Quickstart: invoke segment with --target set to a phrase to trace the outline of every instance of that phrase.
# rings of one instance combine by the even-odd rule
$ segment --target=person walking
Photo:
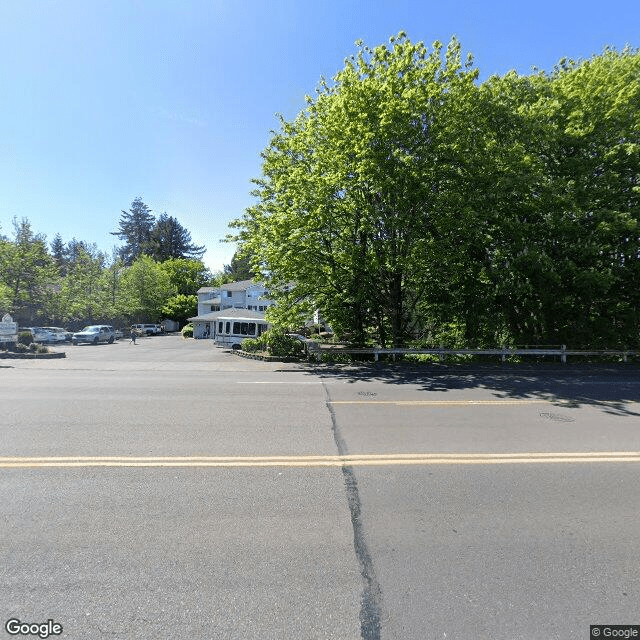
[[[132,342],[135,346],[136,342],[136,338],[137,336],[136,331],[132,326],[130,334],[131,341],[130,339],[130,345]]]

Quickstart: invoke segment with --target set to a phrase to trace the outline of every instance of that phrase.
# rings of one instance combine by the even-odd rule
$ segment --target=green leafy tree
[[[48,300],[54,291],[58,281],[58,275],[55,264],[48,252],[45,236],[33,232],[29,221],[25,217],[20,221],[13,219],[14,235],[13,240],[0,240],[0,281],[2,285],[3,297],[8,300],[9,309],[18,321],[31,321],[43,315]]]
[[[125,325],[129,323],[130,318],[133,314],[128,307],[128,298],[123,286],[123,275],[127,269],[121,257],[118,249],[114,247],[110,258],[103,267],[100,276],[99,286],[102,292],[103,307],[105,316],[109,318],[117,325]]]
[[[0,316],[9,311],[11,307],[11,291],[9,287],[4,283],[0,281]],[[0,258],[3,253],[1,245],[3,241],[0,241]]]
[[[212,275],[208,269],[200,260],[185,258],[170,258],[159,264],[162,270],[168,274],[171,283],[175,288],[178,294],[187,295],[193,295],[202,287],[208,284],[212,280]]]
[[[92,252],[87,250],[84,243],[74,242],[72,258],[68,263],[66,276],[63,278],[59,293],[55,296],[57,300],[55,317],[59,317],[65,321],[74,321],[78,323],[89,323],[109,318],[108,298],[102,275],[104,266],[104,256],[99,252]]]
[[[262,269],[273,291],[286,291],[286,283],[294,283],[284,297],[297,305],[312,303],[321,309],[335,330],[362,344],[370,334],[379,343],[401,344],[409,332],[417,302],[428,287],[438,231],[433,220],[447,203],[448,184],[455,179],[465,150],[456,148],[460,139],[455,126],[447,126],[447,116],[459,95],[474,95],[477,73],[469,60],[463,63],[460,44],[453,40],[446,49],[438,42],[431,51],[399,34],[390,47],[380,46],[373,50],[361,44],[358,53],[347,60],[345,68],[337,74],[332,85],[321,83],[316,99],[308,98],[307,108],[292,122],[281,121],[281,128],[263,155],[263,177],[256,181],[259,203],[234,223],[243,253],[255,255],[254,266]],[[463,113],[455,122],[464,127]]]
[[[123,272],[120,284],[123,296],[122,300],[129,316],[140,321],[157,321],[161,319],[162,309],[168,300],[177,292],[167,272],[162,269],[160,265],[148,256],[143,254],[129,267]]]
[[[198,300],[197,295],[190,295],[178,294],[168,299],[161,310],[163,316],[176,321],[181,325],[185,324],[188,318],[196,316]]]
[[[548,255],[552,255],[558,276],[558,286],[555,293],[556,304],[549,308],[546,321],[563,342],[607,346],[638,344],[640,318],[640,51],[626,49],[621,52],[606,50],[603,54],[580,62],[562,61],[547,78],[545,99],[538,104],[538,113],[551,122],[553,134],[552,144],[549,148],[550,172],[558,199],[557,214],[549,217],[550,227],[546,235]]]
[[[294,121],[282,120],[263,156],[263,176],[256,181],[258,203],[233,223],[242,256],[252,256],[251,265],[265,277],[279,304],[272,319],[282,325],[318,306],[335,329],[355,341],[401,344],[407,335],[460,346],[531,343],[618,346],[638,343],[640,324],[639,160],[640,156],[640,56],[637,50],[609,51],[582,62],[562,61],[551,74],[538,73],[525,77],[512,73],[480,83],[469,59],[463,62],[459,43],[453,40],[446,49],[437,42],[430,53],[422,44],[411,44],[402,33],[389,47],[360,48],[330,85],[325,82]]]

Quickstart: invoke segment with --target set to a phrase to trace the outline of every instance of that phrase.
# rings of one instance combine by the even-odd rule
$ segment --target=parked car
[[[51,334],[54,342],[64,342],[71,339],[73,334],[69,332],[62,328],[56,327],[42,327]]]
[[[73,334],[72,338],[72,342],[75,346],[82,342],[94,344],[98,344],[100,342],[105,342],[111,344],[115,341],[115,332],[113,327],[108,325],[91,325],[86,327],[79,332]]]
[[[42,327],[32,327],[24,329],[31,332],[34,342],[46,344],[53,343],[57,341],[56,336],[50,331],[46,328]]]
[[[161,334],[162,330],[161,326],[156,324],[135,324],[131,327],[140,335],[148,335],[146,336]]]

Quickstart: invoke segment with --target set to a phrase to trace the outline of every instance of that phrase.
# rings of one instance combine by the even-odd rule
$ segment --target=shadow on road
[[[386,364],[355,366],[310,366],[307,371],[326,379],[339,379],[346,383],[371,382],[394,385],[411,385],[425,392],[447,392],[452,390],[483,389],[492,391],[496,399],[539,399],[567,407],[575,408],[587,405],[599,407],[606,413],[613,415],[640,416],[640,368],[634,365],[606,366],[590,365],[528,366],[496,366],[444,365],[421,367]]]

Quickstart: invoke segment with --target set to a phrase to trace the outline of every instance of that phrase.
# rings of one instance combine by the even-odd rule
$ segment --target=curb
[[[27,353],[0,352],[0,359],[55,359],[66,358],[66,352],[43,353],[45,354]]]
[[[290,363],[305,362],[295,358],[284,358],[276,356],[272,356],[265,354],[251,353],[240,350],[236,350],[232,349],[230,352],[241,357],[249,359],[260,360],[268,362],[281,362]]]

